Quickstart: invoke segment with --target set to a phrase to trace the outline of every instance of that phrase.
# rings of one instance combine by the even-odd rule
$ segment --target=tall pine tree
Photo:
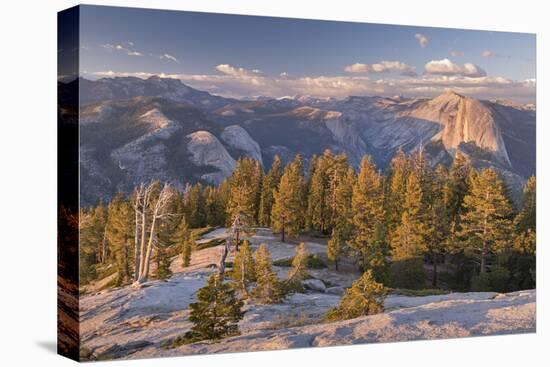
[[[369,156],[365,156],[361,162],[360,169],[356,182],[353,188],[352,203],[351,207],[353,214],[354,233],[350,242],[350,246],[356,254],[361,269],[365,271],[371,268],[375,277],[380,280],[383,276],[385,265],[385,251],[384,247],[385,227],[385,223],[384,200],[382,178],[377,171],[376,167]]]
[[[335,207],[332,234],[327,246],[327,257],[334,262],[337,271],[340,258],[348,252],[348,242],[352,236],[353,232],[353,220],[352,197],[356,179],[354,170],[349,166],[346,176],[338,184],[335,189]]]
[[[258,221],[261,226],[269,227],[271,224],[271,212],[274,201],[274,191],[278,188],[282,173],[281,161],[279,156],[275,155],[270,169],[263,179],[260,198],[260,205],[258,215]]]
[[[281,233],[281,241],[285,242],[285,235],[295,236],[298,235],[304,224],[304,212],[305,208],[304,201],[304,178],[302,157],[298,154],[294,161],[286,166],[278,188],[274,193],[274,204],[272,209],[271,222],[272,229]]]
[[[464,212],[461,216],[461,229],[459,233],[464,249],[478,260],[481,274],[486,271],[488,257],[511,244],[511,222],[509,218],[512,210],[511,205],[507,198],[504,183],[494,169],[484,169],[477,173],[470,174],[470,191],[464,198]]]

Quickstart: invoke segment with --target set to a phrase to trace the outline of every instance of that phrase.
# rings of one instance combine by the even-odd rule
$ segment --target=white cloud
[[[162,55],[161,54],[160,59],[164,59],[172,61],[179,64],[180,62],[177,58],[169,54],[166,53]]]
[[[417,75],[415,67],[411,66],[399,61],[379,61],[381,62],[369,65],[369,64],[356,63],[345,67],[343,70],[349,73],[384,73],[392,71],[398,71],[401,75],[412,76]]]
[[[495,51],[491,50],[485,50],[481,52],[481,56],[484,57],[493,57],[497,56],[497,53]]]
[[[436,75],[442,75],[447,76],[458,75],[468,77],[479,77],[486,76],[485,70],[478,66],[471,63],[466,63],[462,65],[457,64],[446,58],[441,60],[433,60],[428,62],[425,66],[425,70],[427,74]]]
[[[140,52],[133,50],[130,49],[126,47],[121,44],[103,44],[99,46],[101,47],[112,51],[120,51],[125,53],[130,56],[142,56],[144,55]],[[131,42],[127,43],[131,45]]]
[[[90,73],[87,77],[97,78],[101,77],[132,76],[146,78],[155,75],[165,78],[175,78],[195,88],[217,94],[232,97],[246,97],[262,95],[266,96],[279,97],[290,95],[305,94],[323,97],[331,97],[342,98],[352,95],[384,95],[391,96],[396,94],[413,97],[418,96],[435,96],[451,88],[459,93],[479,98],[504,98],[521,100],[533,102],[535,94],[535,79],[516,81],[501,77],[450,75],[435,75],[427,74],[419,76],[406,78],[389,78],[372,80],[365,76],[336,76],[294,77],[288,74],[269,76],[256,71],[221,63],[215,68],[220,74],[172,74],[141,72],[117,72],[109,71]]]
[[[462,57],[464,56],[464,52],[462,51],[457,50],[453,50],[449,52],[452,57]]]
[[[424,35],[420,33],[417,33],[416,32],[415,37],[419,43],[420,47],[424,48],[427,47],[427,46],[429,42],[428,38]]]
[[[356,63],[351,65],[345,66],[344,71],[350,73],[368,73],[370,70],[370,66],[367,64],[360,63]]]

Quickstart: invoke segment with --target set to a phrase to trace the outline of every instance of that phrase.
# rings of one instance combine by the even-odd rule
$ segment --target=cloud
[[[250,70],[245,69],[241,67],[235,67],[228,64],[218,64],[215,69],[223,74],[231,76],[244,77],[256,77],[260,75],[261,75],[261,73],[258,69]]]
[[[493,57],[497,56],[497,53],[495,51],[491,50],[485,50],[481,52],[481,56],[484,57]]]
[[[419,43],[420,47],[424,48],[427,47],[427,46],[429,42],[428,38],[424,35],[420,33],[417,33],[416,32],[415,37]]]
[[[463,51],[453,50],[449,52],[452,57],[462,57],[464,56],[464,52]]]
[[[450,76],[457,75],[469,77],[479,77],[486,76],[485,70],[478,66],[471,63],[466,63],[462,65],[457,64],[446,58],[441,60],[433,60],[428,62],[425,66],[425,70],[427,74],[435,75],[439,75]]]
[[[398,71],[401,75],[412,76],[417,75],[415,67],[411,66],[399,61],[380,61],[379,63],[371,64],[371,65],[359,63],[352,64],[345,67],[343,70],[349,73],[386,73],[392,71]]]
[[[115,51],[120,51],[125,53],[130,56],[142,56],[144,55],[140,52],[133,50],[130,49],[121,44],[103,44],[99,46],[101,47],[108,50]],[[130,42],[127,44],[132,45],[134,44]]]
[[[169,54],[165,53],[166,54],[160,55],[160,59],[164,59],[172,61],[179,64],[180,62],[177,58]]]
[[[373,80],[365,76],[346,75],[342,76],[295,77],[287,74],[266,75],[260,72],[226,64],[220,64],[214,68],[217,73],[207,74],[171,74],[144,72],[125,72],[101,71],[87,74],[86,76],[92,78],[123,76],[133,76],[145,79],[156,74],[162,78],[175,78],[192,87],[220,95],[231,97],[243,98],[261,95],[275,97],[304,94],[322,97],[331,97],[342,98],[352,95],[374,95],[385,96],[402,95],[410,97],[431,97],[450,89],[462,94],[484,99],[501,98],[513,99],[530,102],[534,101],[536,83],[534,79],[516,81],[501,77],[450,75],[435,75],[427,74],[406,78],[389,78]]]
[[[368,64],[356,63],[351,65],[345,66],[344,71],[350,73],[367,73],[370,71],[370,67]]]

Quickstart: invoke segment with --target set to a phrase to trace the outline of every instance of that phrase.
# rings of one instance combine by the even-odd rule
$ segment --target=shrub
[[[316,254],[308,254],[305,264],[306,264],[306,268],[311,269],[322,269],[327,267],[326,263]],[[284,267],[291,267],[294,260],[294,256],[290,258],[286,258],[277,260],[273,262],[273,266]]]
[[[377,282],[374,278],[372,270],[368,270],[357,280],[353,283],[352,287],[346,290],[344,295],[341,300],[339,306],[328,311],[324,318],[329,321],[344,320],[355,318],[362,316],[377,314],[383,312],[384,308],[384,301],[387,295],[387,291],[383,284]]]

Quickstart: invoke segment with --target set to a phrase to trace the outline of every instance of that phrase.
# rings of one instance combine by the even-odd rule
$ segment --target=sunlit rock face
[[[534,105],[526,105],[504,100],[492,101],[479,100],[448,91],[434,98],[415,98],[367,96],[352,96],[342,99],[301,96],[278,98],[263,97],[249,100],[239,100],[221,97],[189,87],[177,80],[154,77],[148,79],[128,78],[101,79],[96,81],[80,79],[81,101],[80,112],[81,142],[81,198],[83,205],[95,204],[99,199],[107,200],[118,191],[130,192],[136,184],[155,179],[171,182],[180,187],[188,183],[218,184],[230,175],[238,159],[246,156],[256,159],[267,169],[277,153],[285,164],[301,153],[307,166],[311,158],[329,148],[335,153],[346,153],[350,164],[357,168],[364,155],[369,154],[381,170],[385,170],[398,150],[409,153],[422,149],[430,164],[451,164],[457,152],[465,155],[475,167],[493,167],[501,173],[513,191],[519,192],[526,178],[535,173],[536,159],[535,133],[536,109]],[[61,83],[60,88],[72,88],[70,84]]]

